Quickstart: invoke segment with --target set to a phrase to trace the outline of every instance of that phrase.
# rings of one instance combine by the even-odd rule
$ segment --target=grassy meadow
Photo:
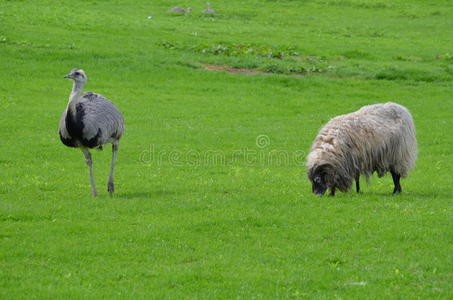
[[[451,299],[453,282],[453,137],[453,2],[433,0],[367,0],[233,1],[211,2],[216,15],[202,15],[206,1],[83,0],[77,1],[0,1],[0,299],[438,299]],[[416,124],[419,149],[417,165],[408,178],[402,180],[403,194],[394,197],[391,176],[362,181],[363,194],[339,193],[334,197],[312,196],[304,165],[305,156],[319,128],[334,116],[359,109],[363,105],[388,101],[398,102],[410,109]],[[94,171],[99,197],[92,198],[87,166],[80,150],[65,147],[58,138],[58,122],[67,102],[72,83],[62,77],[75,67],[83,68],[90,79],[85,90],[99,93],[113,101],[126,119],[126,130],[120,144],[115,174],[116,194],[111,199],[106,191],[111,155],[110,146],[93,153]],[[177,15],[166,12],[173,6],[193,7],[191,15]]]

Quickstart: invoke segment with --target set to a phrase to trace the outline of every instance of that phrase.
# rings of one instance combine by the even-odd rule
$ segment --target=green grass
[[[453,4],[448,1],[404,1],[400,0],[226,1],[212,4],[218,14],[213,17],[200,15],[205,1],[15,1],[0,0],[0,299],[46,298],[57,299],[141,298],[166,299],[273,299],[289,298],[326,299],[451,299],[453,280],[452,192],[453,144],[450,129],[453,125]],[[303,159],[320,127],[333,116],[356,110],[363,105],[392,100],[408,107],[415,119],[420,152],[415,170],[402,182],[403,194],[393,197],[391,177],[372,178],[369,185],[363,184],[363,194],[348,193],[320,198],[311,194]],[[57,131],[59,118],[65,107],[72,83],[62,78],[72,67],[84,68],[89,78],[87,89],[103,94],[118,106],[126,118],[126,132],[121,142],[116,173],[116,197],[108,198],[106,188],[110,159],[109,147],[93,154],[99,198],[91,198],[88,171],[81,152],[61,145]],[[202,64],[214,64],[266,71],[270,74],[247,75],[205,71]],[[189,16],[171,16],[165,11],[176,5],[195,8]],[[257,146],[257,137],[264,135],[264,147]]]

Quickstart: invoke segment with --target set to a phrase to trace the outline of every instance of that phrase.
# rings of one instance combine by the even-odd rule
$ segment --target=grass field
[[[212,2],[216,16],[201,15],[205,1],[27,1],[0,1],[0,298],[5,299],[293,299],[451,299],[453,295],[453,175],[453,138],[453,2],[433,0],[381,0],[231,1]],[[304,158],[319,128],[333,116],[353,111],[366,104],[395,101],[411,110],[417,129],[419,156],[415,170],[402,182],[403,194],[392,197],[392,177],[372,178],[368,186],[363,182],[363,194],[339,193],[334,197],[314,197],[305,173]],[[109,199],[106,189],[110,160],[110,147],[93,155],[99,198],[91,198],[88,172],[81,151],[62,146],[57,133],[59,118],[66,106],[72,83],[62,77],[75,67],[83,68],[90,79],[86,89],[103,94],[117,105],[126,119],[126,132],[121,141],[116,172],[116,195]],[[195,9],[190,15],[170,15],[166,10],[176,5]]]

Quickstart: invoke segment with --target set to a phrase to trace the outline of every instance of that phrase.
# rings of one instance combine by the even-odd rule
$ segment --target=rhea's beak
[[[67,74],[69,75],[65,75],[64,78],[72,78],[71,74]]]

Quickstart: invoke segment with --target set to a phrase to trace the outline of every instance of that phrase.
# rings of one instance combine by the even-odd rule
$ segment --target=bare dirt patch
[[[270,74],[268,73],[260,70],[254,69],[234,68],[226,66],[221,65],[207,64],[203,64],[204,69],[209,71],[218,72],[225,72],[237,74],[245,74],[249,75],[262,74]]]
[[[273,72],[268,72],[261,70],[257,69],[235,68],[227,66],[222,65],[208,64],[202,64],[204,70],[210,71],[213,72],[225,72],[235,74],[243,74],[250,75],[265,74],[269,75],[270,74],[274,74],[287,76],[298,77],[303,77],[306,75],[304,74],[288,74]]]

